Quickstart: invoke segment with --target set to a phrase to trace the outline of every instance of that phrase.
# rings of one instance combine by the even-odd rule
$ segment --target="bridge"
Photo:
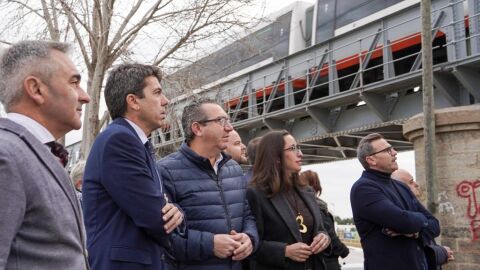
[[[368,133],[377,132],[383,134],[392,145],[400,151],[412,149],[412,145],[402,137],[402,125],[405,120],[422,111],[422,87],[420,33],[421,18],[419,4],[358,26],[353,26],[327,40],[285,57],[253,66],[194,90],[193,95],[217,99],[224,106],[244,143],[273,129],[288,129],[301,145],[305,164],[326,162],[356,157],[356,147],[361,138]],[[480,0],[432,0],[432,26],[434,66],[434,87],[435,107],[440,108],[473,104],[480,101],[480,22],[479,18]],[[171,125],[168,129],[156,131],[151,140],[161,155],[173,151],[183,140],[180,118],[181,111],[192,95],[183,95],[172,99],[174,113],[170,119]]]

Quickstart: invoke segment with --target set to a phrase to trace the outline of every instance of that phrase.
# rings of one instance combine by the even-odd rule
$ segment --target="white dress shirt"
[[[143,145],[144,144],[148,141],[148,139],[146,135],[142,129],[137,125],[133,122],[126,118],[123,118],[132,126],[136,133],[139,137]]]
[[[22,114],[16,113],[7,113],[7,118],[16,123],[22,126],[28,130],[36,138],[43,144],[50,142],[55,141],[55,139],[53,135],[43,126],[39,123],[33,119],[29,117]]]

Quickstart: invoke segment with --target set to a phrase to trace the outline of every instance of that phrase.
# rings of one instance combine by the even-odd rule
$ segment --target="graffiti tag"
[[[477,190],[480,191],[480,180],[470,181],[465,180],[458,184],[457,188],[457,192],[458,196],[468,199],[467,216],[470,220],[470,227],[474,241],[475,240],[479,239],[480,235],[480,203],[477,199]]]

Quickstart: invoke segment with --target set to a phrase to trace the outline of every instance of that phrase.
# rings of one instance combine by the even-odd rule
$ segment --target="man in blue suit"
[[[439,222],[418,201],[406,185],[391,178],[391,173],[398,169],[396,159],[397,151],[379,134],[374,133],[368,135],[361,140],[357,149],[357,157],[365,170],[352,187],[350,197],[354,221],[361,238],[361,242],[364,253],[364,264],[365,270],[385,269],[394,270],[424,270],[428,268],[423,246],[430,242],[440,234]]]
[[[152,147],[147,138],[152,131],[164,125],[166,110],[169,100],[165,97],[159,83],[161,79],[160,70],[156,67],[137,64],[128,64],[119,66],[111,71],[105,87],[105,97],[107,106],[113,121],[96,139],[87,161],[84,177],[83,192],[83,203],[87,237],[87,247],[89,254],[89,262],[93,270],[150,269],[164,269],[164,249],[170,247],[169,234],[183,222],[183,215],[178,208],[167,201],[164,192],[162,181],[156,169]]]

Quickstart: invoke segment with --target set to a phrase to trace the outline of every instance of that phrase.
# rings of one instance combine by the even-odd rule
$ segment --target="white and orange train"
[[[291,105],[326,97],[410,72],[420,67],[421,35],[420,0],[318,0],[314,3],[296,2],[274,14],[269,22],[260,27],[255,31],[188,66],[178,72],[183,75],[194,74],[198,79],[198,89],[193,93],[219,98],[237,122],[254,115],[285,108],[285,95],[291,95]],[[460,58],[475,46],[471,41],[471,24],[478,29],[479,18],[475,11],[479,6],[478,0],[432,0],[433,63],[438,64]],[[172,100],[180,106],[188,97],[183,95]]]

